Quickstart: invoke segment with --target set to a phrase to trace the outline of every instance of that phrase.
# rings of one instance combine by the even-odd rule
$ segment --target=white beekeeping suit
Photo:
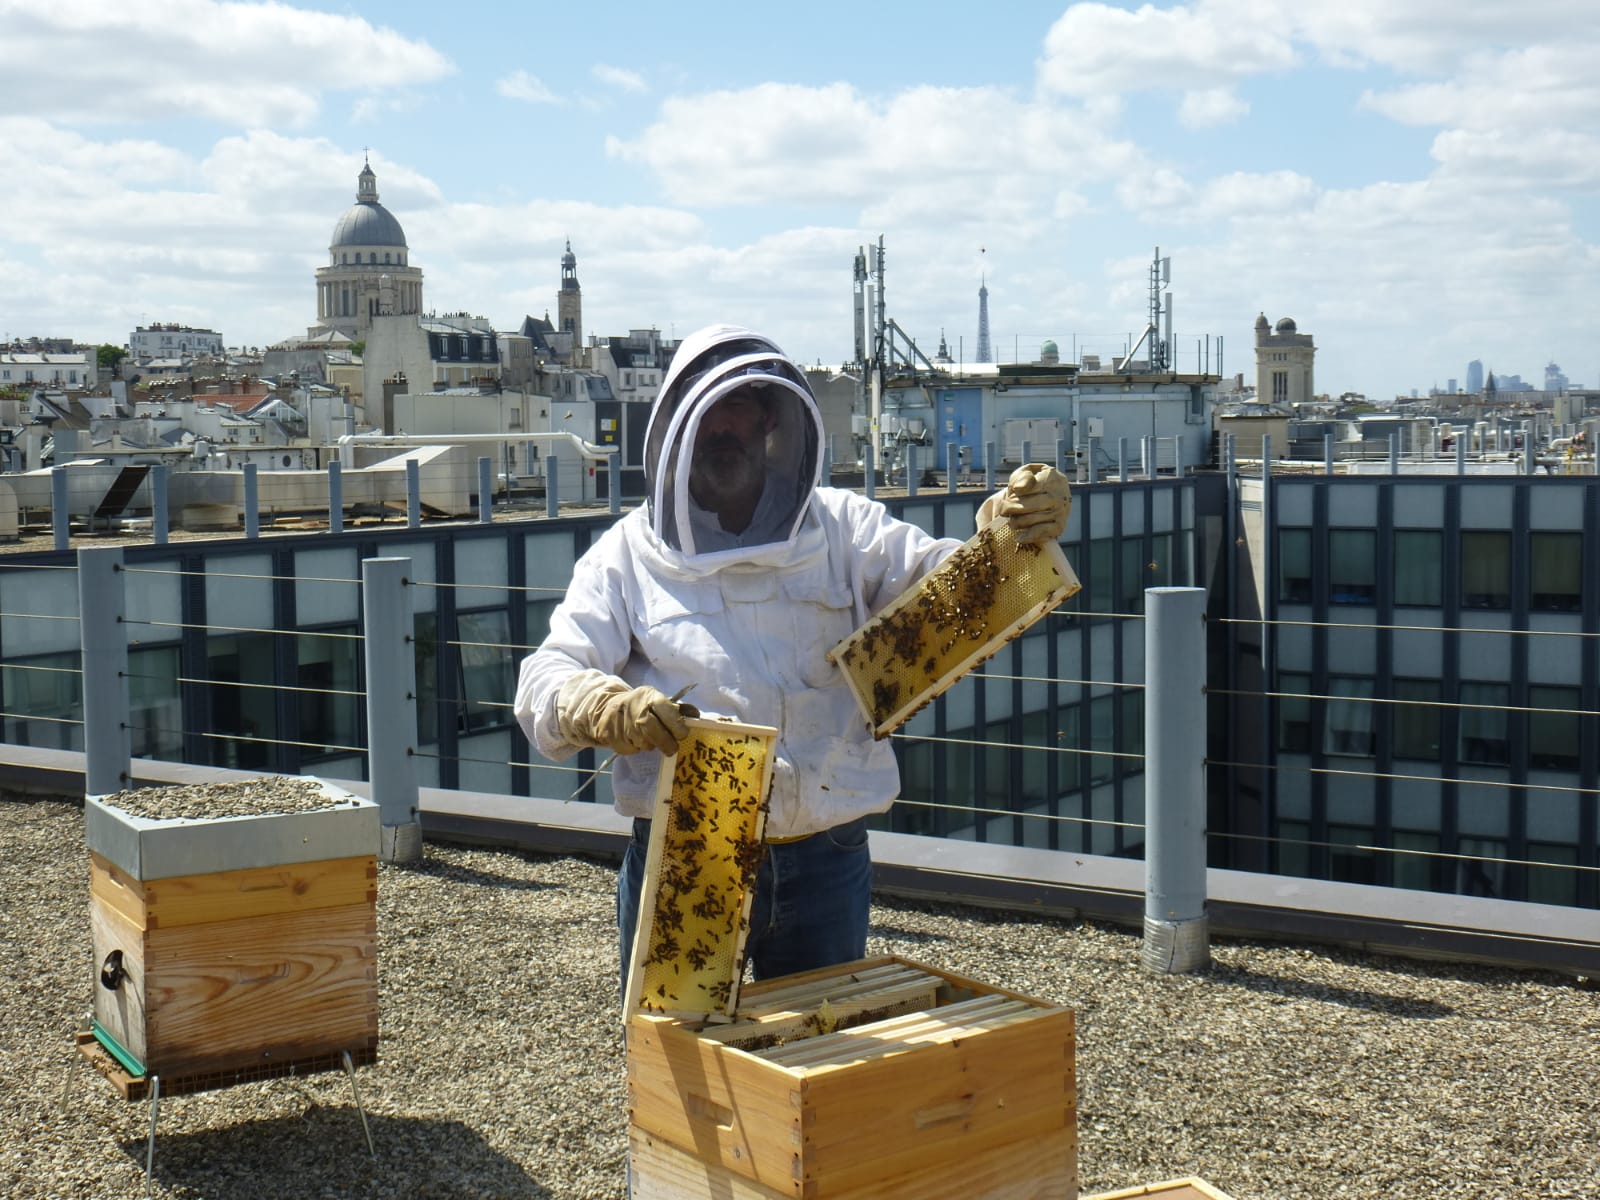
[[[824,437],[819,411],[804,374],[768,338],[725,324],[698,331],[681,344],[651,414],[646,443],[648,502],[614,524],[577,563],[567,595],[551,617],[549,637],[522,665],[515,705],[517,716],[541,755],[560,760],[602,742],[585,719],[597,700],[646,685],[668,695],[693,683],[692,701],[705,712],[774,727],[779,731],[768,828],[771,838],[786,839],[821,831],[890,806],[900,784],[889,743],[874,742],[839,670],[824,658],[829,649],[960,545],[959,540],[934,538],[857,493],[818,485]],[[747,526],[731,532],[695,500],[691,479],[702,421],[718,401],[742,389],[766,406],[765,482]],[[618,759],[612,779],[617,808],[628,816],[649,816],[662,754],[648,748]]]

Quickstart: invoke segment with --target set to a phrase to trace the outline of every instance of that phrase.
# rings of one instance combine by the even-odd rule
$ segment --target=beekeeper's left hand
[[[1065,530],[1071,507],[1070,485],[1065,475],[1048,464],[1033,463],[1020,466],[1012,473],[1006,487],[989,498],[980,507],[976,516],[977,527],[981,530],[998,516],[1008,519],[1019,543],[1031,543],[1059,539]]]

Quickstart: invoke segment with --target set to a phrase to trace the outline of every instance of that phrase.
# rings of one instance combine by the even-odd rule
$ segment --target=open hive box
[[[885,738],[1004,644],[1082,588],[1057,541],[1018,544],[1008,520],[994,521],[827,654],[839,666],[876,738]]]
[[[320,780],[289,777],[267,777],[236,784],[141,789],[87,798],[86,817],[95,980],[92,1031],[79,1037],[80,1050],[127,1095],[136,1099],[147,1076],[157,1075],[166,1094],[282,1074],[337,1067],[346,1052],[356,1064],[375,1060],[377,1039],[376,930],[376,860],[381,834],[378,806]]]
[[[664,1017],[636,1014],[628,1026],[632,1200],[823,1198],[838,1200],[1070,1200],[1077,1196],[1073,1012],[904,959],[884,957],[748,985],[733,1023],[701,1027]]]
[[[661,774],[626,1000],[633,1200],[768,1200],[775,1197],[829,1197],[838,1200],[1071,1200],[1076,1194],[1075,1089],[1071,1011],[915,963],[885,957],[741,986],[749,912],[761,858],[774,729],[693,719],[689,736]]]

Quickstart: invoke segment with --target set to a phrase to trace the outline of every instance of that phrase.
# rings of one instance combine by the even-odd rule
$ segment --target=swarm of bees
[[[829,658],[841,667],[876,738],[887,737],[967,672],[1081,587],[1056,542],[1018,544],[1006,521],[997,521],[979,532],[939,566],[830,652]]]
[[[683,1016],[731,1014],[738,979],[742,976],[750,905],[765,849],[766,791],[771,772],[771,747],[777,731],[761,727],[695,720],[674,761],[670,787],[660,803],[654,826],[634,970],[643,982],[630,984],[645,1011]]]

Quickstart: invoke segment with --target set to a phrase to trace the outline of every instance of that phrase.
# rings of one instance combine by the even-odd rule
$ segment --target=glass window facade
[[[1461,536],[1461,606],[1468,609],[1505,609],[1511,605],[1511,533],[1496,531],[1464,531]]]
[[[1377,585],[1376,534],[1371,530],[1334,529],[1329,531],[1329,603],[1337,605],[1370,605],[1375,602]]]
[[[1396,529],[1393,535],[1393,554],[1392,561],[1394,604],[1400,606],[1439,607],[1442,603],[1442,534],[1436,530]]]

